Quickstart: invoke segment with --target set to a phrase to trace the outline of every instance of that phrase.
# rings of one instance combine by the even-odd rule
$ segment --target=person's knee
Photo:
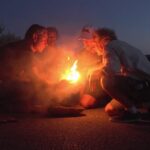
[[[105,106],[105,112],[110,116],[112,116],[115,112],[115,110],[113,106],[109,103]]]
[[[123,114],[125,111],[125,107],[121,104],[118,102],[114,100],[112,101],[105,106],[105,112],[110,116],[119,116],[123,115]]]
[[[82,106],[85,108],[90,108],[94,107],[94,106],[96,102],[96,100],[93,96],[86,94],[85,95],[84,94],[80,100],[81,107]]]
[[[105,112],[110,116],[117,116],[115,115],[119,116],[117,115],[122,115],[123,111],[124,113],[124,108],[121,108],[117,107],[119,108],[114,107],[111,103],[108,103],[105,107]]]

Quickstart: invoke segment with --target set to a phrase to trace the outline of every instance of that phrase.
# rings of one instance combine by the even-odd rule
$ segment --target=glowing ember
[[[79,80],[80,76],[80,74],[77,70],[77,64],[78,60],[76,60],[73,64],[71,68],[67,69],[63,75],[62,74],[61,80],[67,80],[71,83],[75,83]]]

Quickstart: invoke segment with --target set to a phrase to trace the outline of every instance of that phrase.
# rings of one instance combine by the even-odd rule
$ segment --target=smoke
[[[18,49],[13,51],[12,48],[4,53],[0,55],[1,60],[0,67],[0,80],[3,80],[3,86],[1,86],[4,92],[10,94],[4,94],[5,98],[3,98],[4,100],[8,99],[7,105],[13,105],[13,108],[21,110],[31,108],[31,109],[36,105],[40,105],[47,109],[49,107],[59,105],[71,106],[79,103],[80,95],[84,86],[84,82],[80,83],[72,84],[67,81],[61,79],[63,73],[64,74],[66,69],[71,67],[78,58],[78,69],[81,74],[83,81],[85,81],[86,75],[90,66],[93,61],[91,56],[89,57],[88,53],[82,54],[79,50],[75,50],[78,45],[77,37],[70,37],[66,36],[63,40],[64,45],[61,45],[57,47],[47,47],[43,53],[35,53],[24,50],[18,47]],[[10,101],[11,98],[12,104]]]
[[[60,105],[70,106],[74,105],[79,104],[80,94],[84,88],[84,85],[86,81],[89,72],[98,64],[98,60],[100,60],[98,57],[85,50],[74,50],[78,47],[78,42],[74,36],[74,38],[72,37],[66,36],[63,40],[64,45],[59,44],[61,45],[58,47],[47,47],[44,51],[44,52],[33,57],[34,61],[34,65],[36,69],[34,71],[35,78],[37,78],[34,83],[34,84],[36,91],[36,96],[37,98],[36,103],[45,106],[46,108],[55,106]],[[61,76],[65,73],[66,69],[72,68],[71,67],[75,61],[76,60],[78,60],[78,69],[81,74],[81,82],[74,83],[72,84],[65,80],[62,80]]]
[[[73,105],[79,101],[80,93],[80,89],[81,85],[77,84],[72,84],[65,80],[62,80],[61,76],[65,73],[66,69],[70,69],[76,59],[76,55],[74,50],[73,52],[74,45],[68,44],[66,39],[66,43],[67,47],[65,46],[55,47],[47,47],[44,51],[44,52],[33,57],[34,63],[32,68],[34,68],[34,75],[36,79],[34,83],[34,84],[36,91],[37,102],[35,103],[43,105],[46,107],[49,107],[59,105]]]

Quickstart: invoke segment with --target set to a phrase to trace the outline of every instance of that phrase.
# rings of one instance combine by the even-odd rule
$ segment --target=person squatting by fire
[[[102,64],[99,69],[92,72],[89,81],[91,91],[96,91],[95,79],[99,83],[104,91],[110,96],[112,100],[105,106],[105,112],[111,117],[110,120],[113,121],[121,121],[125,122],[131,121],[135,121],[140,119],[140,112],[141,108],[145,108],[145,109],[149,110],[150,106],[150,63],[144,54],[138,49],[132,46],[125,42],[118,40],[116,34],[113,30],[106,28],[98,28],[93,35],[94,40],[97,45],[97,49],[95,49],[97,54],[102,56]],[[88,107],[88,105],[93,105],[96,100],[91,98],[88,99],[92,102],[85,103],[81,101],[87,101],[84,98],[80,100],[82,104],[86,104],[85,107]]]
[[[83,107],[87,108],[91,108],[100,107],[104,106],[106,103],[110,98],[105,92],[97,80],[95,80],[95,86],[96,86],[95,90],[91,90],[89,81],[91,72],[101,67],[102,61],[102,56],[97,54],[96,51],[97,51],[96,49],[98,48],[96,43],[93,38],[93,34],[95,33],[95,29],[92,27],[87,25],[82,28],[79,38],[83,46],[84,47],[80,50],[79,51],[77,56],[78,60],[78,68],[82,75],[81,77],[83,81],[84,84],[82,88],[81,95],[80,103]]]

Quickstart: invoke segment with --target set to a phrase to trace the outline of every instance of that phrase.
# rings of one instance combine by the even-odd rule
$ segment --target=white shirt
[[[138,49],[132,46],[125,42],[117,40],[114,40],[107,44],[104,49],[103,59],[104,67],[103,66],[104,71],[108,74],[117,74],[130,76],[139,79],[146,79],[150,80],[150,63],[144,54]]]

